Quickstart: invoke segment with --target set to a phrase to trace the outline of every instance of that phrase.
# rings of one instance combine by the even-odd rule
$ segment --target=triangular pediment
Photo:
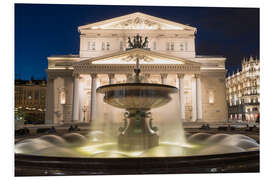
[[[83,63],[98,64],[105,64],[109,65],[114,64],[136,64],[136,59],[139,58],[140,62],[140,64],[150,64],[148,65],[155,64],[170,64],[183,65],[181,64],[190,65],[197,65],[201,64],[187,59],[174,56],[160,53],[143,49],[136,48],[131,50],[118,52],[106,55],[93,58],[79,62],[78,61],[79,64]]]
[[[131,29],[140,30],[144,29],[149,30],[155,30],[159,29],[166,30],[189,30],[196,31],[196,28],[182,24],[171,21],[153,16],[138,12],[134,13],[123,16],[118,17],[102,21],[82,26],[79,27],[79,30],[88,29]]]

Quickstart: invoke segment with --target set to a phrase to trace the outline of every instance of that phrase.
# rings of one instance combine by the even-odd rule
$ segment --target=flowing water
[[[167,104],[161,107],[149,110],[152,114],[152,126],[157,128],[157,134],[159,137],[159,145],[151,148],[139,150],[124,150],[118,147],[118,137],[120,133],[119,128],[124,127],[124,109],[115,108],[103,102],[104,95],[100,94],[97,94],[95,113],[96,114],[90,127],[90,131],[85,135],[77,133],[67,133],[62,136],[52,135],[45,135],[38,138],[28,139],[19,142],[15,144],[15,153],[20,154],[25,154],[47,156],[74,157],[110,158],[144,157],[161,157],[184,156],[231,153],[236,152],[250,151],[259,150],[259,144],[253,139],[244,135],[214,134],[214,135],[206,133],[197,133],[190,136],[186,137],[180,120],[178,94],[171,95],[172,100]]]

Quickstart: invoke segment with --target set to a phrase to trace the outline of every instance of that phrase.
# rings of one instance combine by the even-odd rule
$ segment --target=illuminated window
[[[66,99],[65,92],[63,89],[60,93],[60,104],[65,104],[66,103]]]
[[[209,93],[209,103],[212,104],[214,103],[214,94],[213,90],[210,90]]]

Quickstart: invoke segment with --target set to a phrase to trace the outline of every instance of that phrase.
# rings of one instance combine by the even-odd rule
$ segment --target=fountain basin
[[[69,175],[100,175],[139,174],[168,174],[191,173],[224,173],[259,172],[259,151],[249,151],[251,152],[246,152],[223,154],[197,156],[175,157],[166,157],[144,158],[79,158],[57,157],[31,156],[32,155],[15,154],[15,176],[46,176]]]
[[[169,94],[178,92],[177,88],[173,86],[159,84],[143,83],[125,83],[121,84],[115,84],[102,86],[97,89],[97,93],[104,94],[104,102],[118,108],[125,109],[138,109],[142,110],[143,109],[147,110],[160,107],[168,103],[171,99]]]

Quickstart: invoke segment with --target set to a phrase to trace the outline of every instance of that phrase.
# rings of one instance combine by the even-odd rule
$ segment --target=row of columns
[[[195,93],[192,97],[192,113],[194,117],[193,118],[194,121],[198,121],[202,120],[202,104],[201,89],[201,85],[200,76],[196,74],[195,77]],[[78,91],[79,93],[79,76],[77,75],[74,77],[73,104],[72,116],[73,120],[79,120],[79,96]],[[177,76],[179,84],[179,93],[180,111],[180,115],[182,120],[186,119],[185,118],[185,105],[184,84],[184,74],[177,74]],[[91,76],[91,90],[90,111],[90,122],[93,120],[94,116],[96,96],[96,92],[97,84],[96,82],[97,74],[90,74]],[[108,74],[109,80],[109,84],[114,84],[115,80],[114,79],[115,75],[113,74]],[[167,74],[161,74],[161,82],[162,84],[166,84]],[[150,77],[150,73],[145,75],[149,78]]]

